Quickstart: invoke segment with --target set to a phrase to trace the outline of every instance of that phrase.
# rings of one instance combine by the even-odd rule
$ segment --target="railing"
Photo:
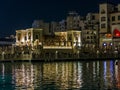
[[[0,60],[12,60],[12,59],[16,60],[31,59],[45,60],[45,59],[49,60],[50,58],[50,60],[59,59],[63,60],[66,59],[78,59],[82,60],[86,59],[90,60],[88,59],[101,59],[120,58],[120,54],[119,51],[120,53],[119,49],[116,53],[114,50],[109,50],[105,52],[103,51],[105,50],[99,49],[99,52],[97,52],[97,49],[93,48],[94,49],[90,48],[86,48],[78,49],[76,47],[75,51],[73,50],[71,46],[45,46],[42,48],[36,48],[33,50],[29,48],[28,50],[27,48],[27,53],[23,48],[21,51],[20,47],[21,48],[20,46],[19,49],[14,47],[14,48],[13,50],[11,46],[11,48],[9,47],[3,47],[5,48],[0,47],[1,48],[0,51]],[[56,51],[55,49],[61,49],[63,50],[58,50]],[[48,50],[50,49],[54,49],[55,50]],[[43,50],[46,49],[45,51]],[[11,52],[12,50],[12,54]]]

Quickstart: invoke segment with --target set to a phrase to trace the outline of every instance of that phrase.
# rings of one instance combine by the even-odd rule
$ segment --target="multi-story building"
[[[82,45],[85,47],[95,47],[97,42],[96,41],[96,31],[92,29],[85,29],[87,30],[82,30]]]
[[[78,13],[72,11],[72,13],[71,11],[67,17],[66,21],[67,25],[67,28],[65,29],[70,30],[79,30],[80,29],[79,25],[80,21],[80,15],[79,17]]]
[[[43,29],[43,33],[46,35],[50,35],[52,32],[50,30],[49,25],[50,27],[49,23],[47,23],[42,20],[34,20],[32,24],[32,28],[39,28]]]
[[[61,20],[63,21],[55,22],[51,22],[50,25],[50,30],[52,33],[53,34],[55,32],[62,32],[66,31],[66,20]]]
[[[65,20],[62,20],[58,22],[45,23],[44,21],[40,20],[35,20],[32,25],[32,28],[30,29],[24,30],[20,30],[16,31],[16,44],[23,44],[23,41],[25,41],[24,44],[28,44],[29,41],[32,45],[34,45],[33,43],[35,40],[35,38],[31,36],[34,40],[31,39],[31,41],[27,39],[29,38],[28,32],[34,33],[33,32],[33,31],[37,31],[39,28],[38,36],[37,35],[35,33],[30,35],[35,35],[35,37],[39,37],[39,41],[41,41],[41,39],[45,41],[45,36],[49,36],[52,35],[54,40],[54,36],[55,36],[56,39],[61,40],[63,39],[60,39],[64,37],[64,43],[67,41],[66,47],[68,44],[69,46],[68,42],[71,42],[72,46],[76,45],[83,46],[90,46],[90,48],[92,44],[93,48],[95,46],[104,47],[104,46],[109,48],[109,45],[111,48],[112,44],[114,47],[120,47],[120,9],[120,4],[116,5],[109,3],[101,3],[99,6],[99,13],[88,13],[85,18],[82,17],[77,13],[73,11],[69,13]],[[78,39],[79,36],[79,41]],[[61,45],[63,44],[58,44]],[[76,38],[75,36],[76,34]],[[75,44],[76,43],[78,44]]]
[[[114,10],[114,6],[111,4],[105,3],[103,3],[99,5],[99,19],[100,25],[100,29],[99,34],[100,32],[100,37],[104,36],[104,34],[109,33],[111,32],[110,27],[110,15]]]
[[[120,50],[120,5],[119,3],[117,7],[116,5],[114,12],[113,11],[110,15],[110,20],[111,32],[113,36],[113,41],[112,39],[113,43],[113,46],[119,48]]]
[[[50,27],[49,28],[51,33],[54,34],[55,31],[60,30],[56,28],[59,26],[58,22],[53,21],[50,23]]]
[[[119,46],[119,43],[118,43],[120,40],[118,33],[117,34],[116,31],[117,28],[119,30],[117,30],[119,33],[120,21],[120,11],[119,13],[120,9],[120,4],[116,5],[109,3],[103,3],[99,5],[99,14],[100,18],[99,16],[100,28],[99,27],[100,31],[99,29],[100,41],[100,47],[105,47],[103,46],[107,47],[105,46],[109,47],[110,46],[111,48],[111,45],[115,46],[113,47]],[[107,37],[106,39],[106,35],[110,35],[111,37]],[[116,34],[115,36],[115,32]],[[112,39],[110,38],[112,37]],[[111,43],[112,41],[112,44]]]
[[[66,20],[63,20],[59,22],[59,29],[62,33],[62,31],[66,31]]]
[[[84,29],[82,29],[82,43],[83,45],[81,46],[87,47],[91,47],[92,46],[93,47],[98,46],[98,30],[99,24],[98,26],[99,18],[99,14],[95,13],[88,13],[84,22]]]

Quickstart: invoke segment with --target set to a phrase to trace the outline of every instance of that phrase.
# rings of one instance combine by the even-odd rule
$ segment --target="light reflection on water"
[[[108,60],[106,61],[94,61],[68,62],[49,62],[51,63],[46,62],[44,63],[40,62],[36,63],[26,62],[5,63],[0,63],[0,90],[64,90],[68,89],[77,90],[93,90],[116,89],[120,89],[120,61],[118,61],[116,65],[115,60]]]

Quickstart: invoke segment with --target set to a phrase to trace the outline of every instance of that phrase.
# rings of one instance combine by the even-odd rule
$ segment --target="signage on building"
[[[112,41],[112,39],[110,38],[106,38],[102,40],[104,42],[108,41]]]
[[[112,34],[114,38],[120,38],[120,25],[112,25]]]

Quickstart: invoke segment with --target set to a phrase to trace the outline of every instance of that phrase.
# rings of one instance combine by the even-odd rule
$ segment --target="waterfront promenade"
[[[104,60],[114,59],[118,59],[120,58],[120,54],[119,51],[115,51],[109,50],[104,51],[103,49],[97,49],[85,51],[85,49],[83,50],[84,49],[77,50],[77,52],[72,51],[74,50],[67,51],[69,50],[63,50],[59,51],[53,50],[44,50],[40,48],[42,47],[38,47],[33,49],[26,47],[28,48],[24,47],[23,48],[19,47],[15,47],[9,46],[7,47],[0,47],[0,61],[30,61],[28,60],[35,61],[60,61],[67,60],[65,61],[81,60],[102,60],[106,59]]]

